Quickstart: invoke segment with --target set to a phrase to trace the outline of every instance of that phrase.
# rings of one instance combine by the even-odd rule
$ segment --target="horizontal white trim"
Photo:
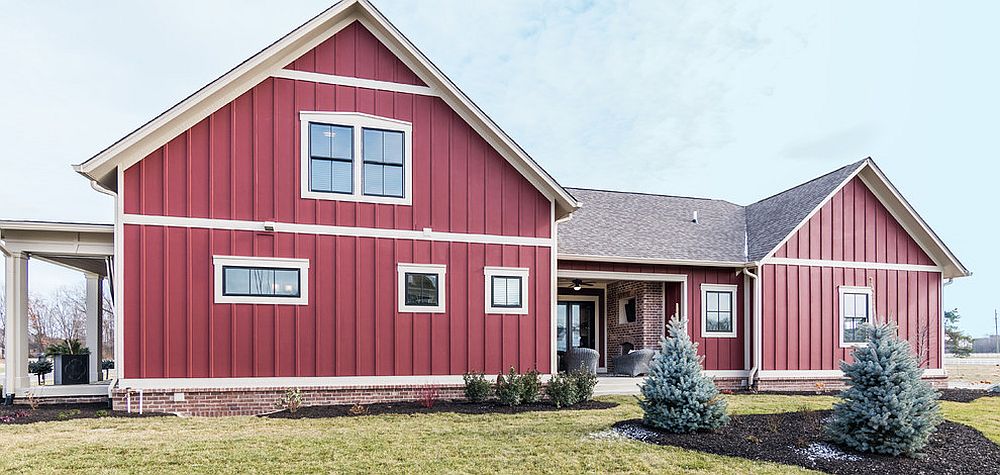
[[[306,259],[281,258],[249,256],[213,256],[214,276],[214,302],[221,304],[257,304],[280,305],[309,305],[309,273],[310,261]],[[224,294],[224,266],[293,269],[299,271],[299,297],[264,296],[237,296]]]
[[[422,231],[325,225],[304,224],[280,222],[269,222],[274,232],[361,237],[473,243],[519,245],[528,246],[551,247],[554,242],[549,238],[540,238],[443,232],[435,231],[427,228]],[[255,231],[265,231],[264,222],[240,220],[125,214],[122,216],[123,224],[234,230]]]
[[[398,311],[401,313],[445,313],[447,300],[446,295],[447,284],[446,283],[446,277],[447,270],[446,265],[440,264],[429,264],[399,263],[397,265],[398,287],[397,291],[398,297]],[[433,274],[437,276],[438,280],[437,284],[438,304],[433,306],[407,305],[405,301],[406,297],[405,275],[408,273]]]
[[[271,77],[319,83],[372,89],[438,97],[438,93],[430,87],[352,77],[285,69],[281,69],[271,74]]]
[[[845,376],[841,370],[762,370],[758,373],[761,378],[782,379],[799,379],[822,378],[844,378]],[[942,377],[947,375],[946,370],[938,368],[929,368],[924,370],[923,377]]]
[[[121,379],[118,383],[118,389],[226,389],[271,388],[284,390],[291,387],[306,388],[338,388],[384,386],[460,385],[464,385],[463,375],[433,375],[431,376],[382,376],[332,377],[280,377],[216,378],[167,378]],[[539,376],[542,382],[547,382],[551,375],[545,374]]]
[[[530,268],[484,266],[485,298],[485,310],[486,314],[509,314],[524,315],[528,314],[529,304],[529,286]],[[519,277],[521,285],[520,294],[521,305],[518,307],[493,307],[492,282],[492,277]]]
[[[761,261],[761,264],[789,265],[817,267],[854,268],[863,269],[886,270],[931,272],[940,272],[943,270],[940,266],[905,264],[861,262],[853,261],[843,261],[812,259],[782,258],[773,257]]]
[[[748,370],[702,370],[702,374],[712,377],[717,378],[745,378],[748,374]]]
[[[691,266],[714,267],[745,267],[749,263],[741,261],[715,261],[699,260],[665,259],[628,257],[588,255],[560,253],[558,257],[561,260],[588,261],[597,262],[626,263],[652,264],[663,265]]]
[[[73,385],[33,386],[29,388],[17,388],[14,392],[17,397],[27,397],[29,393],[35,398],[64,397],[99,396],[108,396],[109,383],[100,383]]]
[[[601,279],[616,280],[648,281],[671,282],[687,282],[687,276],[680,274],[637,273],[612,271],[594,271],[563,269],[557,269],[557,276],[561,278]]]

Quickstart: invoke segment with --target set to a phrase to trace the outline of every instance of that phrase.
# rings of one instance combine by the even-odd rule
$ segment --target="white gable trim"
[[[73,167],[76,171],[112,190],[115,166],[127,168],[265,79],[281,71],[285,65],[312,49],[356,20],[360,22],[449,105],[530,182],[557,205],[556,219],[566,216],[579,207],[579,203],[536,163],[381,14],[366,0],[343,0],[307,22],[295,30],[87,161]]]
[[[437,97],[439,95],[434,89],[424,86],[382,81],[352,77],[318,73],[285,69],[272,73],[271,77],[325,84],[348,86],[379,90]]]

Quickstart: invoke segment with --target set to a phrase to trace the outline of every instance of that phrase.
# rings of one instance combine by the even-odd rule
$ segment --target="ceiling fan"
[[[585,287],[590,287],[596,285],[593,283],[584,281],[580,279],[573,279],[568,287],[573,289],[574,291],[578,291]]]

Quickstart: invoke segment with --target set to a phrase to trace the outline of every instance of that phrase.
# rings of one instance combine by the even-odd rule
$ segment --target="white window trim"
[[[871,287],[863,286],[839,286],[838,291],[839,298],[838,301],[838,322],[839,344],[840,348],[852,348],[866,346],[867,342],[844,342],[844,298],[845,294],[866,294],[868,297],[868,313],[866,322],[870,324],[874,318],[875,312],[875,305],[874,292]]]
[[[529,304],[528,294],[529,284],[529,268],[501,267],[488,267],[484,267],[485,285],[485,312],[488,314],[515,314],[524,315],[528,314]],[[494,307],[492,295],[492,277],[521,277],[521,307]]]
[[[300,144],[301,194],[302,198],[402,205],[412,205],[412,140],[412,124],[408,122],[361,113],[341,112],[301,111],[300,116]],[[310,122],[353,127],[353,181],[351,194],[312,191],[310,181],[310,168],[311,164],[309,126]],[[400,132],[404,133],[403,181],[403,198],[392,197],[370,196],[363,194],[363,177],[362,128],[372,128]]]
[[[446,266],[438,264],[414,264],[410,263],[404,264],[397,264],[398,284],[397,288],[398,298],[398,309],[400,313],[445,313],[446,309]],[[418,306],[406,305],[405,300],[405,276],[407,272],[412,273],[435,274],[438,276],[438,285],[439,297],[437,306]]]
[[[737,297],[737,293],[738,285],[722,284],[701,284],[701,334],[703,338],[736,338],[738,330],[737,326],[738,322]],[[729,292],[731,296],[730,309],[731,313],[732,327],[731,331],[727,332],[720,332],[714,331],[710,333],[707,329],[707,293],[711,291],[716,292]]]
[[[628,322],[625,315],[625,305],[629,299],[636,299],[636,305],[638,305],[638,301],[637,296],[634,295],[626,297],[620,298],[618,302],[618,324],[638,324],[638,306],[636,309],[636,322]]]
[[[279,258],[248,256],[213,256],[214,274],[214,302],[220,304],[262,304],[285,305],[309,305],[309,275],[310,261],[305,259]],[[230,296],[224,295],[223,280],[223,270],[224,266],[283,268],[300,270],[300,285],[298,297],[254,296]]]

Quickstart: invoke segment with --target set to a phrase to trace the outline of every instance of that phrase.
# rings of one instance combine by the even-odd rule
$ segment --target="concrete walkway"
[[[639,386],[646,377],[628,377],[606,376],[602,375],[598,377],[598,382],[594,391],[594,396],[611,395],[620,395],[639,394]]]

